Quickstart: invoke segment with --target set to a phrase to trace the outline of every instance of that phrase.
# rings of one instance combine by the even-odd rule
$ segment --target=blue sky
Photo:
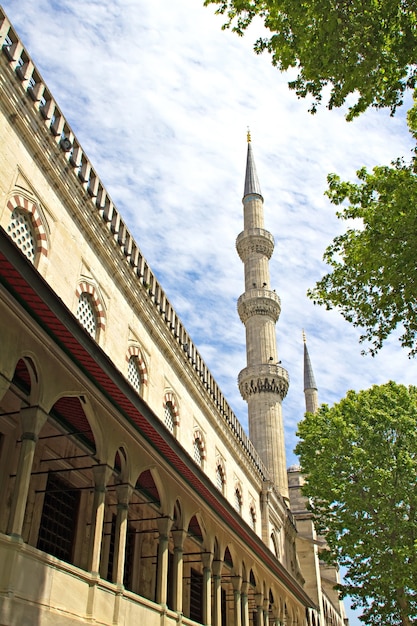
[[[275,236],[275,252],[270,265],[272,286],[282,299],[282,312],[277,327],[278,354],[290,375],[290,390],[283,404],[288,464],[294,463],[295,428],[304,411],[302,369],[303,349],[301,329],[305,329],[321,402],[335,403],[350,389],[358,390],[391,379],[411,385],[416,379],[416,362],[408,359],[396,338],[391,339],[376,358],[362,356],[358,330],[351,327],[340,315],[314,306],[305,295],[326,270],[321,258],[327,245],[344,227],[335,217],[335,209],[323,195],[329,171],[353,181],[359,167],[386,164],[399,155],[409,158],[412,145],[405,125],[405,110],[392,119],[387,112],[371,111],[352,123],[345,122],[343,111],[320,110],[314,117],[308,113],[309,105],[287,89],[287,78],[271,66],[268,56],[255,56],[251,47],[262,26],[256,24],[243,39],[221,30],[222,18],[214,15],[214,7],[204,8],[202,0],[84,0],[80,3],[67,0],[3,0],[3,6],[151,266],[242,424],[246,426],[246,407],[240,398],[235,379],[245,364],[245,332],[236,312],[236,301],[244,289],[243,266],[235,250],[235,238],[243,228],[242,203],[246,150],[246,128],[250,126],[257,169],[265,202],[265,226]]]

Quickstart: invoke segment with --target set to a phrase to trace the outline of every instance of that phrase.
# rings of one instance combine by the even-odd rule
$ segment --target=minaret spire
[[[304,354],[304,390],[305,398],[306,412],[315,413],[318,409],[318,390],[315,379],[307,346],[305,333],[303,330]]]
[[[248,147],[247,152],[247,159],[245,180],[244,191],[244,197],[250,194],[258,194],[263,200],[259,182],[256,170],[253,154],[251,142],[251,135],[248,129],[247,136]]]
[[[287,392],[289,383],[288,374],[278,361],[275,328],[280,312],[280,299],[270,287],[269,262],[274,249],[274,238],[264,227],[263,199],[254,161],[250,133],[248,133],[248,148],[243,202],[244,222],[244,230],[239,235],[236,242],[237,251],[244,264],[245,282],[245,291],[238,300],[238,310],[240,318],[246,329],[247,367],[240,372],[238,382],[241,395],[248,404],[249,435],[269,472],[272,480],[284,498],[288,500],[288,485],[286,468],[284,436],[281,403]]]

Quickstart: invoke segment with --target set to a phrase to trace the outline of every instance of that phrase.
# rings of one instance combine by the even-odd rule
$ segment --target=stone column
[[[128,511],[130,498],[132,491],[132,486],[125,484],[116,486],[116,491],[118,499],[115,535],[114,561],[113,570],[113,583],[123,587],[126,543],[127,529]]]
[[[242,618],[242,626],[249,626],[249,606],[248,597],[249,583],[246,581],[242,583],[241,592],[241,596]]]
[[[92,516],[88,567],[90,572],[94,575],[99,576],[102,539],[105,505],[106,486],[112,474],[111,468],[106,465],[93,466],[93,472],[95,484],[94,498]]]
[[[17,537],[21,537],[31,475],[34,456],[39,434],[46,421],[48,416],[46,412],[39,407],[30,407],[28,408],[23,408],[20,415],[22,427],[21,445],[13,495],[8,525],[8,534]]]
[[[213,587],[213,614],[212,616],[213,626],[222,626],[221,599],[221,572],[223,564],[223,560],[215,560],[212,565],[213,579],[214,582]]]
[[[157,573],[156,596],[156,602],[164,607],[167,605],[167,590],[168,568],[168,550],[169,534],[172,524],[172,519],[168,517],[162,517],[157,522],[159,534],[158,554]]]
[[[263,605],[263,612],[264,626],[269,626],[269,600],[267,599],[265,599]]]
[[[211,552],[207,552],[202,554],[203,572],[203,624],[206,626],[211,626],[211,567],[213,558],[213,554]]]
[[[263,601],[263,593],[259,593],[255,595],[256,609],[257,611],[256,616],[257,614],[256,626],[264,626],[264,622]]]
[[[241,594],[242,580],[241,576],[237,575],[232,577],[233,590],[234,598],[234,626],[242,626],[242,622],[241,615],[242,617],[241,604]]]
[[[172,534],[174,542],[173,577],[173,605],[172,609],[182,614],[183,608],[183,547],[187,532],[186,530],[173,530]]]

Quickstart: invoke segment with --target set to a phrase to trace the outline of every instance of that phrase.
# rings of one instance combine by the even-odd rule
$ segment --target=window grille
[[[142,392],[141,391],[141,387],[142,383],[140,371],[138,365],[138,361],[136,356],[130,356],[128,363],[128,379],[131,384],[138,393]]]
[[[256,524],[256,513],[253,507],[251,507],[250,510],[250,525],[253,531],[254,530],[255,532]]]
[[[189,615],[190,619],[195,621],[199,623],[203,623],[203,577],[200,573],[193,569],[191,569],[190,574],[190,611]]]
[[[171,433],[175,432],[174,431],[174,422],[175,424],[174,415],[174,409],[172,404],[169,400],[168,402],[166,402],[164,411],[165,417],[165,424]]]
[[[97,324],[96,314],[94,304],[91,295],[85,292],[80,295],[77,309],[76,316],[82,325],[93,338],[96,338],[96,334]]]
[[[200,467],[201,465],[202,467],[202,458],[201,443],[199,439],[200,438],[195,438],[194,441],[194,459]]]
[[[10,222],[7,228],[7,232],[20,249],[31,262],[34,263],[36,254],[36,239],[31,217],[23,210],[17,207],[12,211]]]
[[[224,475],[222,467],[219,463],[217,466],[216,473],[216,483],[219,490],[223,492],[224,484]]]
[[[111,519],[110,538],[109,552],[108,556],[107,571],[107,580],[113,583],[113,570],[114,562],[115,546],[116,524],[116,515],[113,514]]]
[[[79,503],[79,492],[72,488],[65,482],[50,472],[48,477],[38,538],[37,548],[60,559],[68,562],[72,562],[73,550],[76,528],[76,521],[78,513]]]
[[[237,512],[241,513],[242,503],[242,497],[239,488],[236,488],[235,491],[234,506]]]

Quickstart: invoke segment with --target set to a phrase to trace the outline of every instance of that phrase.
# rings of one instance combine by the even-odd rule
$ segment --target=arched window
[[[77,318],[88,333],[94,338],[96,338],[97,330],[97,317],[93,300],[91,294],[84,292],[79,297],[77,310],[76,315]]]
[[[133,355],[129,358],[128,365],[128,379],[131,384],[140,395],[142,386],[141,374],[138,363],[138,357]]]
[[[255,532],[256,528],[256,510],[254,505],[253,503],[250,507],[250,525],[253,531],[254,530]]]
[[[36,236],[32,221],[31,215],[26,212],[19,207],[16,207],[12,212],[9,224],[7,228],[7,232],[11,238],[30,261],[34,264],[36,256]]]
[[[199,438],[195,438],[194,441],[194,459],[200,467],[201,466],[202,466],[203,459],[201,445]]]
[[[169,401],[165,403],[164,414],[164,420],[165,424],[170,432],[172,433],[174,432],[175,418],[175,413],[174,408],[172,402]]]
[[[164,410],[164,422],[167,428],[176,436],[177,434],[177,429],[179,425],[179,412],[178,403],[175,394],[171,391],[166,391],[164,398],[164,402],[163,406]]]
[[[242,494],[241,489],[239,485],[237,485],[235,489],[234,498],[234,507],[239,514],[243,513],[242,512]]]
[[[219,490],[223,493],[224,493],[225,483],[225,471],[223,462],[220,459],[217,463],[216,470],[216,484]]]
[[[7,228],[7,232],[11,238],[30,261],[35,265],[40,254],[46,255],[48,251],[47,246],[47,236],[45,227],[40,213],[36,204],[20,194],[15,194],[7,201],[7,206],[10,211],[10,220]]]
[[[146,364],[139,346],[135,345],[130,345],[127,351],[126,357],[127,365],[127,376],[128,380],[134,388],[139,394],[143,395],[144,388],[147,384],[148,376]]]
[[[76,292],[78,299],[78,304],[76,313],[76,317],[85,329],[97,341],[99,330],[105,330],[105,319],[104,308],[99,298],[95,287],[86,281],[84,281],[78,285]]]
[[[202,433],[199,429],[194,430],[193,453],[194,459],[199,466],[202,467],[206,456],[205,451],[205,442],[204,437]]]
[[[271,541],[273,549],[274,552],[276,557],[279,558],[279,549],[277,541],[277,538],[274,531],[271,535]]]

